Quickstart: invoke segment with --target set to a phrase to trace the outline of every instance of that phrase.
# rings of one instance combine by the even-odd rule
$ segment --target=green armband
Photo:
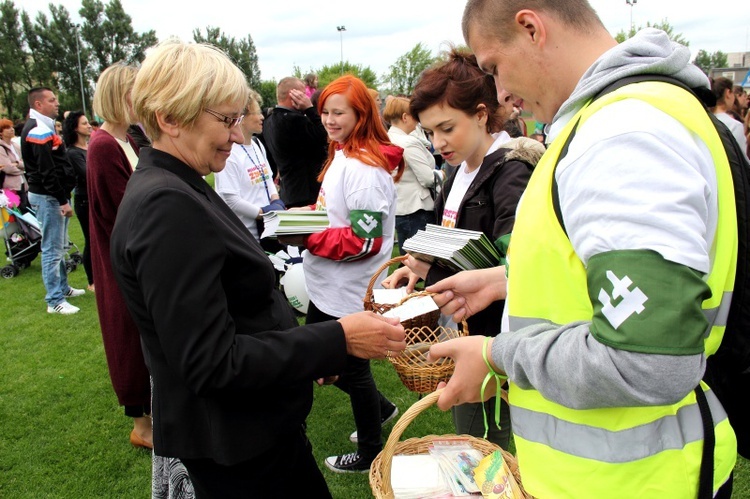
[[[704,351],[704,336],[709,324],[702,309],[702,302],[711,296],[711,291],[700,273],[686,266],[666,260],[657,252],[649,250],[617,250],[596,255],[589,260],[587,267],[588,290],[593,309],[591,332],[599,342],[618,349],[642,353],[677,355],[695,355]]]
[[[352,210],[350,213],[350,222],[352,230],[358,237],[365,239],[372,239],[382,237],[383,232],[382,227],[382,213],[378,212],[363,210]]]

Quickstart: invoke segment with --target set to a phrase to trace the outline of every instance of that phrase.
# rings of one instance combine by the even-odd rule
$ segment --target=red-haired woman
[[[369,279],[382,264],[390,258],[394,241],[396,198],[394,180],[400,179],[404,166],[401,148],[390,143],[375,103],[362,81],[347,74],[331,83],[321,93],[318,108],[330,140],[328,158],[319,177],[322,183],[315,209],[328,211],[329,226],[325,231],[306,237],[303,265],[310,302],[307,317],[308,324],[341,317],[362,310],[362,302]],[[358,452],[326,458],[326,465],[335,472],[367,472],[373,459],[382,448],[381,425],[396,414],[398,409],[378,392],[367,360],[349,356],[345,368],[335,385],[349,394],[357,430]]]

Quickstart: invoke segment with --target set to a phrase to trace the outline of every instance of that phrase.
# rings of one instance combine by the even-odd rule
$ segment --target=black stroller
[[[7,279],[17,276],[21,270],[29,266],[41,250],[41,227],[35,215],[30,211],[23,213],[10,206],[0,206],[0,213],[2,220],[2,227],[0,227],[0,235],[4,238],[6,258],[9,263],[0,269],[0,277]],[[66,272],[73,272],[82,261],[82,257],[76,246],[68,240],[67,251],[71,251],[65,260]]]

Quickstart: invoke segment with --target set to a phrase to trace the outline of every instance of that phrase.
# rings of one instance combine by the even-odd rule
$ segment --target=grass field
[[[95,296],[90,293],[70,301],[82,309],[74,316],[49,315],[45,312],[44,293],[40,272],[40,256],[15,279],[0,279],[0,336],[2,343],[0,350],[0,498],[150,498],[150,453],[132,447],[127,440],[132,424],[123,414],[110,385],[95,307]],[[355,428],[348,399],[334,386],[315,389],[316,397],[309,423],[309,434],[319,464],[327,456],[356,450],[347,437]],[[418,399],[404,388],[387,361],[374,361],[373,367],[380,390],[400,407],[401,413]],[[371,497],[367,475],[338,475],[323,469],[334,498],[351,499]],[[449,414],[433,408],[420,415],[407,429],[404,438],[454,432]],[[735,497],[750,497],[750,472],[746,461],[740,458],[735,478]],[[71,286],[85,288],[86,280],[84,270],[80,268],[69,275]],[[71,239],[82,246],[80,227],[74,218],[70,231]]]

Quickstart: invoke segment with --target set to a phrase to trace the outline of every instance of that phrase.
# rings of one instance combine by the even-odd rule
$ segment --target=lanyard
[[[265,173],[264,168],[260,166],[261,163],[258,157],[254,147],[251,146],[255,160],[251,157],[244,145],[240,144],[240,146],[246,154],[251,163],[254,167],[259,173],[268,198],[270,204],[271,200],[270,194],[267,183],[267,177]]]

